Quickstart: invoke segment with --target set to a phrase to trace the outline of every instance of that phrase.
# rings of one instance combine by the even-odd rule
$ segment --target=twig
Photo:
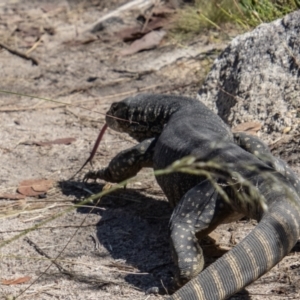
[[[165,286],[163,282],[163,280],[161,280],[161,283],[167,295],[169,295],[168,290]]]
[[[27,50],[25,54],[26,54],[27,57],[31,52],[35,50],[41,42],[42,40],[42,35],[33,45],[29,50]]]
[[[68,274],[69,272],[69,271],[63,268],[58,262],[54,260],[41,249],[40,247],[27,237],[25,237],[24,240],[31,246],[41,255],[52,261],[53,264],[57,267],[59,271],[65,274]]]
[[[0,112],[8,112],[23,111],[43,109],[49,109],[60,108],[70,106],[79,108],[90,111],[92,110],[83,107],[79,107],[78,104],[82,104],[82,101],[72,103],[68,103],[40,97],[38,97],[31,95],[20,94],[7,91],[0,90],[0,93],[4,93],[11,94],[28,97],[35,99],[40,99],[46,101],[54,102],[59,104],[54,105],[44,106],[18,107],[8,107],[0,108]],[[166,86],[164,85],[155,84],[147,87],[141,88],[136,88],[136,89],[117,94],[105,96],[100,98],[102,102],[103,101],[130,95],[133,94],[143,92],[148,90],[160,88]],[[191,82],[191,83],[179,85],[172,85],[160,92],[165,93],[171,91],[186,87],[195,83],[196,82]],[[57,97],[63,96],[65,94],[70,94],[71,92],[66,93],[57,95]],[[91,100],[87,100],[83,102],[86,103],[92,101],[98,101],[93,99]],[[105,115],[104,113],[97,112],[100,114]]]
[[[123,69],[117,69],[115,68],[111,70],[114,72],[124,74],[128,74],[126,75],[135,79],[140,80],[144,75],[148,75],[153,73],[157,71],[155,69],[151,69],[139,72],[138,71],[134,71]]]
[[[104,280],[101,278],[97,278],[97,276],[94,276],[94,278],[90,278],[90,277],[73,273],[65,269],[58,264],[56,260],[58,259],[68,246],[73,238],[77,233],[84,223],[93,210],[93,207],[92,209],[81,222],[79,227],[78,227],[70,238],[62,249],[54,259],[50,258],[36,245],[26,237],[26,242],[30,241],[31,245],[33,245],[38,252],[39,253],[44,256],[45,256],[52,261],[51,262],[47,268],[27,287],[18,294],[15,298],[16,299],[20,297],[22,295],[32,286],[44,275],[46,274],[46,273],[53,264],[57,266],[57,267],[61,273],[68,276],[69,278],[78,280],[78,281],[86,283],[97,282],[97,283],[101,282],[101,284],[111,284],[126,285],[118,282],[116,282]],[[98,201],[95,205],[95,206],[99,204],[100,200],[98,200]],[[109,192],[108,191],[104,191],[104,194]]]
[[[145,22],[141,31],[143,33],[148,25],[151,18],[152,18],[153,14],[153,10],[156,4],[156,2],[151,8],[150,14],[147,16]]]
[[[38,228],[37,230],[48,229],[65,228],[76,228],[80,227],[80,225],[61,225],[59,226],[47,226]],[[0,234],[7,233],[18,232],[22,232],[28,229],[15,229],[17,230],[12,230],[0,231]],[[81,227],[85,227],[98,226],[99,222],[95,223],[82,225]],[[90,206],[86,206],[90,208],[92,207]]]
[[[0,214],[0,219],[2,219],[17,216],[23,214],[28,214],[32,213],[43,212],[48,209],[55,208],[58,206],[54,205],[56,204],[45,207],[39,208],[31,207],[29,206],[23,209],[10,214],[6,214],[5,216],[1,215]],[[75,205],[74,207],[76,207]]]
[[[74,187],[82,191],[84,191],[91,195],[95,194],[90,190],[89,189],[77,184],[71,182],[67,183]]]
[[[101,264],[96,268],[100,267],[98,268],[109,270],[112,272],[127,274],[143,275],[147,275],[150,273],[148,272],[138,272],[122,270],[121,270],[117,268],[119,267],[111,265],[113,266],[101,265]],[[30,257],[22,255],[18,256],[19,255],[2,255],[1,258],[5,258],[22,259],[34,260],[43,261],[50,261],[54,259],[43,258],[37,257]],[[75,262],[70,260],[64,259],[59,259],[58,261],[65,263],[69,265],[80,265],[90,267],[95,267],[95,264],[84,263],[82,262],[77,261]],[[120,283],[112,282],[113,283],[119,284]],[[76,274],[73,275],[76,276]]]
[[[4,48],[5,49],[12,54],[16,55],[24,59],[29,60],[34,64],[32,65],[37,65],[39,64],[37,60],[36,59],[32,57],[27,55],[27,54],[21,52],[13,49],[7,46],[0,42],[0,47]]]
[[[228,92],[224,89],[223,89],[219,83],[218,83],[217,87],[224,93],[227,95],[231,97],[237,101],[238,101],[238,98],[242,99],[239,97],[234,95],[229,92]]]
[[[92,211],[94,209],[92,209],[81,222],[79,227],[78,227],[70,238],[62,249],[58,254],[51,262],[47,268],[43,271],[41,275],[39,275],[37,279],[36,279],[26,288],[22,291],[21,292],[16,298],[20,297],[20,296],[40,279],[49,269],[53,264],[57,266],[60,272],[64,274],[69,276],[70,278],[74,278],[74,274],[70,272],[59,266],[59,265],[56,261],[68,246],[73,238],[76,234]],[[96,206],[98,203],[95,205]]]
[[[67,93],[69,94],[67,95],[81,92],[86,92],[91,89],[94,88],[102,88],[116,85],[122,83],[128,82],[135,79],[136,78],[131,77],[123,78],[122,77],[114,80],[103,83],[98,84],[97,82],[94,84],[83,85],[83,86],[75,88]]]
[[[3,241],[0,244],[0,249],[6,245],[16,240],[32,231],[33,231],[39,228],[45,224],[60,217],[76,208],[76,206],[72,206],[55,215],[48,218],[46,220],[39,223],[33,226],[22,231],[21,233],[14,236],[13,237]],[[128,179],[127,181],[122,182],[122,186],[121,184],[115,185],[112,189],[103,191],[99,193],[86,198],[78,204],[77,205],[77,206],[81,204],[81,205],[93,202],[95,199],[99,199],[99,197],[101,197],[113,191],[123,187],[124,185],[128,183]]]
[[[91,235],[90,233],[90,237],[94,240],[95,246],[95,250],[99,250],[101,246],[101,245],[96,233],[92,233]]]
[[[135,89],[124,92],[111,95],[105,96],[100,98],[101,100],[102,101],[118,98],[126,96],[140,92],[146,91],[151,89],[155,89],[161,87],[161,85],[155,84],[142,88],[135,88]],[[97,99],[88,99],[90,100],[85,100],[84,103],[87,103],[93,101],[97,101]],[[84,101],[80,101],[76,102],[76,101],[72,104],[82,104],[83,102]],[[59,94],[55,97],[59,97],[63,95],[65,94]]]
[[[36,106],[28,107],[20,107],[6,108],[2,108],[1,107],[0,112],[9,112],[24,111],[35,110],[44,109],[52,109],[65,107],[66,106],[71,104],[64,103],[62,104],[60,104],[47,106],[41,107],[43,106],[35,107]]]

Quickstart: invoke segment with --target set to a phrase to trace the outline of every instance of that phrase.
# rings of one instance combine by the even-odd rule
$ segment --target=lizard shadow
[[[101,219],[96,226],[96,237],[100,245],[100,249],[95,249],[92,254],[99,261],[99,265],[103,264],[111,266],[112,270],[120,270],[120,274],[125,275],[124,280],[130,284],[140,289],[145,291],[150,288],[156,286],[162,287],[161,280],[164,286],[170,286],[174,270],[174,264],[171,255],[169,240],[168,224],[172,211],[168,202],[144,194],[143,190],[138,191],[128,188],[116,191],[101,198],[100,204],[101,210],[86,206],[78,208],[78,212],[84,214],[90,213],[100,215]],[[89,195],[81,189],[75,188],[74,186],[85,188],[95,193],[97,193],[102,190],[103,185],[90,183],[64,182],[60,185],[64,194],[75,197],[78,200]],[[113,257],[114,262],[107,258],[107,256]]]
[[[172,290],[173,284],[173,276],[175,272],[175,266],[172,260],[169,239],[168,223],[172,213],[172,209],[167,201],[162,200],[158,200],[156,195],[151,196],[145,195],[143,190],[138,191],[131,189],[122,189],[105,196],[101,200],[100,206],[106,210],[93,210],[93,206],[78,208],[78,212],[85,214],[89,213],[101,215],[101,219],[96,226],[96,236],[103,249],[93,251],[92,255],[99,260],[107,259],[107,252],[116,261],[113,263],[106,261],[113,268],[117,268],[126,273],[124,280],[130,284],[144,291],[148,290],[149,288],[156,287],[163,291],[165,287]],[[219,249],[206,238],[201,245],[203,246],[204,254],[209,257],[207,261],[210,264],[226,252]],[[82,190],[74,189],[74,185],[78,186],[78,182],[65,182],[61,184],[62,191],[69,196],[75,196],[78,200],[87,194]],[[94,184],[86,183],[82,186],[96,193],[102,190],[103,185],[99,184]],[[244,300],[250,299],[247,291],[243,290],[231,298],[237,300],[239,299]]]

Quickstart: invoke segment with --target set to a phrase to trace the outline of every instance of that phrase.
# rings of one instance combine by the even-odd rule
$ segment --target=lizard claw
[[[89,171],[89,172],[84,175],[86,176],[84,176],[82,181],[85,182],[86,182],[90,179],[96,180],[98,178],[97,176],[97,172],[93,171]]]
[[[111,182],[110,181],[108,176],[106,176],[106,169],[101,169],[97,171],[90,171],[84,175],[83,182],[87,182],[89,179],[93,179],[95,182],[98,179]]]

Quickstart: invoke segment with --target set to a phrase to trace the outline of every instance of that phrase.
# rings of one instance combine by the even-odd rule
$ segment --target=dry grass
[[[300,8],[300,0],[280,0],[276,1],[272,0],[263,0],[259,1],[251,0],[214,0],[210,1],[200,0],[196,0],[193,5],[186,6],[178,12],[176,21],[173,24],[172,33],[179,39],[187,39],[194,35],[199,34],[205,30],[212,29],[222,30],[223,24],[233,24],[235,27],[244,31],[248,30],[264,22],[270,22]]]

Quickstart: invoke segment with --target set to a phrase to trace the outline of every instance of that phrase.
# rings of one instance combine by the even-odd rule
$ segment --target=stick
[[[5,49],[12,54],[16,55],[24,59],[29,60],[34,64],[32,65],[37,65],[39,64],[37,60],[36,59],[21,52],[13,49],[7,46],[0,42],[0,48],[1,46],[4,50]]]
[[[25,237],[24,240],[31,246],[41,255],[47,258],[52,261],[52,262],[58,269],[58,270],[64,274],[68,274],[69,272],[69,271],[65,269],[58,263],[54,260],[41,249],[40,247],[27,237]]]

